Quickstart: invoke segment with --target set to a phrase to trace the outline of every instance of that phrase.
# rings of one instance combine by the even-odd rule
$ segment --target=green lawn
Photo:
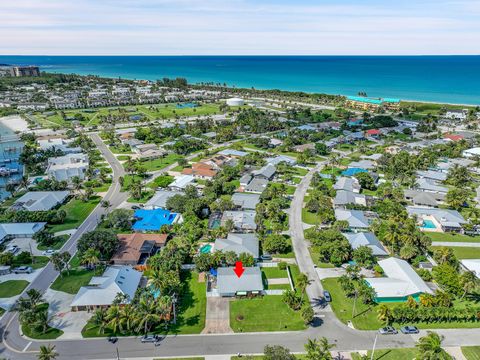
[[[203,357],[191,357],[187,358],[156,358],[153,360],[205,360],[205,358]]]
[[[54,238],[55,242],[51,245],[49,246],[39,245],[37,246],[38,250],[45,250],[50,249],[59,250],[68,239],[69,237],[69,235],[62,235]]]
[[[150,200],[154,195],[155,193],[156,192],[148,190],[150,191],[142,191],[142,195],[141,198],[138,199],[131,197],[127,199],[127,202],[134,203],[141,203],[143,204]]]
[[[234,332],[280,331],[287,331],[302,330],[306,328],[299,311],[296,312],[290,309],[282,300],[282,296],[264,296],[262,297],[247,299],[236,299],[230,303],[230,325]]]
[[[450,247],[453,251],[454,255],[459,259],[476,259],[480,258],[480,247]],[[434,250],[440,248],[438,247],[432,246],[431,249]]]
[[[480,360],[480,346],[469,346],[467,347],[462,347],[462,352],[466,359],[469,360]]]
[[[108,146],[110,150],[113,154],[133,154],[129,146]]]
[[[42,333],[36,330],[32,327],[30,326],[26,326],[22,325],[22,331],[24,335],[28,337],[33,339],[44,340],[48,340],[55,339],[62,335],[64,331],[48,326],[46,332]],[[38,306],[42,308],[48,308],[48,303],[44,303]]]
[[[443,233],[425,232],[426,235],[432,239],[432,241],[453,242],[472,242],[476,243],[480,242],[480,236],[470,236],[453,233]]]
[[[252,359],[257,360],[263,360],[264,358],[264,356],[262,355],[254,355],[256,356],[251,356]],[[301,355],[297,354],[295,355],[294,355],[296,359],[301,360],[306,359],[306,355]],[[230,358],[232,359],[230,360],[243,360],[246,358],[244,357],[240,357],[234,356]]]
[[[302,221],[306,223],[311,225],[315,225],[320,223],[320,219],[318,215],[310,212],[307,209],[303,208],[302,211]]]
[[[24,264],[30,266],[34,269],[38,269],[42,268],[46,266],[50,260],[49,257],[45,256],[34,256],[33,259],[33,263],[31,264]]]
[[[376,350],[373,357],[374,360],[411,360],[415,359],[418,355],[417,349],[413,348],[401,348],[397,349],[388,349]],[[352,353],[352,360],[361,360],[360,355],[357,353]],[[372,354],[371,351],[368,351],[368,359],[370,359]]]
[[[333,268],[335,267],[333,264],[327,263],[320,261],[319,256],[319,254],[315,251],[315,247],[309,247],[309,251],[312,259],[315,265],[320,268]]]
[[[352,314],[354,299],[346,297],[338,282],[338,278],[330,278],[322,280],[323,288],[332,294],[332,300],[331,304],[332,308],[339,320],[345,323],[351,319],[355,328],[361,330],[375,330],[385,325],[377,319],[377,305],[365,305],[360,301],[356,302],[355,316],[352,320]],[[480,328],[480,322],[415,322],[414,325],[421,329],[437,329],[460,328]],[[468,305],[469,301],[455,301],[454,306],[459,307],[463,307]],[[399,303],[386,303],[387,306],[394,307]],[[398,327],[404,324],[394,323],[393,326]]]
[[[171,153],[173,154],[169,154],[162,158],[150,160],[148,161],[142,161],[141,163],[147,170],[148,171],[153,171],[162,169],[178,161],[183,156],[176,154]]]
[[[66,204],[59,207],[65,211],[67,215],[63,224],[52,225],[50,228],[52,232],[57,232],[76,228],[82,224],[83,222],[98,204],[100,202],[101,198],[97,196],[86,202],[79,199],[72,199]]]
[[[95,272],[90,270],[78,269],[70,270],[69,276],[65,270],[62,275],[57,278],[51,286],[51,289],[58,291],[62,291],[71,294],[77,294],[81,286],[86,286],[95,274]]]
[[[285,270],[281,270],[280,268],[276,267],[262,267],[261,269],[262,271],[265,275],[267,279],[282,278],[287,278],[288,276],[287,271]]]
[[[0,298],[7,298],[15,296],[21,294],[26,287],[28,286],[29,282],[25,280],[10,280],[0,283]]]

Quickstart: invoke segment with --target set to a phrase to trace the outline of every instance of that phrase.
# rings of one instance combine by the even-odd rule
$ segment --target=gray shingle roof
[[[238,292],[251,291],[262,291],[264,287],[260,268],[256,267],[247,267],[241,277],[239,279],[233,269],[233,267],[217,268],[217,289],[221,295],[224,294],[234,294]]]
[[[384,247],[374,234],[370,232],[364,233],[343,233],[343,236],[345,236],[351,245],[354,250],[361,246],[367,246],[372,249],[373,255],[378,256],[384,256],[388,254]]]
[[[226,239],[216,239],[214,249],[225,252],[230,251],[234,251],[238,256],[242,253],[246,253],[250,254],[255,258],[259,258],[259,242],[258,238],[255,234],[251,233],[229,233]]]
[[[234,193],[232,196],[232,201],[235,205],[240,207],[244,209],[249,209],[253,210],[257,207],[256,206],[260,201],[260,194],[242,193]]]

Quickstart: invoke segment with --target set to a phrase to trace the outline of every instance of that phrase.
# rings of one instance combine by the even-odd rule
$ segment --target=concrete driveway
[[[36,242],[30,238],[15,238],[10,241],[8,245],[15,245],[19,247],[21,249],[15,254],[17,255],[21,253],[22,252],[26,252],[30,253],[30,252],[35,256],[40,256],[42,255],[42,251],[38,250]]]
[[[61,330],[65,333],[58,338],[61,339],[81,339],[82,337],[81,332],[88,321],[93,315],[93,313],[89,313],[85,311],[71,312],[70,305],[75,295],[67,294],[68,293],[48,289],[44,295],[45,300],[49,302],[49,315],[51,318],[49,325]]]
[[[220,334],[233,333],[233,331],[230,327],[229,321],[230,317],[230,310],[229,305],[230,299],[226,298],[218,297],[207,297],[206,324],[202,334]]]

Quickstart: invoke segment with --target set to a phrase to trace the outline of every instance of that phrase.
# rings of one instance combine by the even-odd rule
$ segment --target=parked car
[[[419,332],[418,328],[414,326],[405,326],[400,329],[403,334],[418,334]]]
[[[143,337],[142,335],[141,342],[144,343],[155,343],[159,340],[157,335],[144,335]]]
[[[273,259],[271,255],[267,253],[266,253],[262,255],[261,254],[260,259],[263,261],[271,261]]]
[[[33,268],[29,266],[19,266],[21,267],[14,268],[13,271],[16,274],[26,273],[29,274],[33,272]]]
[[[324,290],[323,293],[324,298],[326,302],[331,302],[332,300],[331,294],[328,292],[330,291]]]
[[[11,245],[6,248],[6,251],[11,253],[12,254],[18,253],[17,252],[21,249],[16,245]]]
[[[137,205],[134,205],[130,207],[132,208],[130,209],[135,210],[139,210],[140,208],[141,207]]]
[[[43,255],[47,256],[52,255],[58,251],[51,249],[49,249],[44,251],[43,250],[42,255]]]
[[[385,335],[397,334],[399,332],[396,329],[391,326],[385,326],[387,327],[380,328],[379,331],[380,334]]]
[[[118,338],[114,336],[110,336],[106,339],[113,344],[115,344],[118,340]]]

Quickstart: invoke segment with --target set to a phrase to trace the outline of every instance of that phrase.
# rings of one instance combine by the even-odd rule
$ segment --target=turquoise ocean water
[[[83,74],[93,74],[103,76],[154,80],[165,77],[185,77],[191,82],[212,82],[245,87],[253,87],[261,89],[275,89],[347,95],[355,95],[361,91],[376,97],[393,97],[402,99],[480,105],[480,56],[117,56],[113,57],[105,56],[0,56],[0,63],[39,65],[44,71]]]

